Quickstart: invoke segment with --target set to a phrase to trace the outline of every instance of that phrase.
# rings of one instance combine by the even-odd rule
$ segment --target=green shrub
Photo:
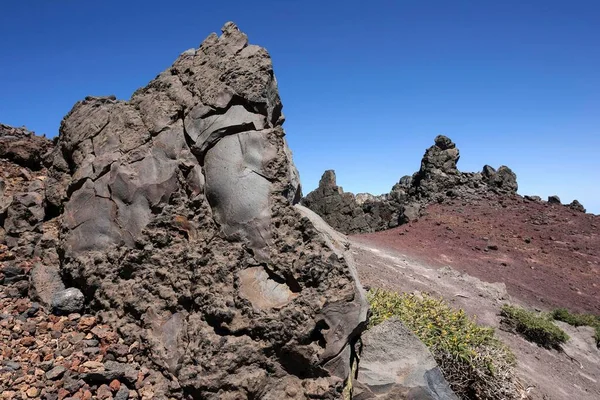
[[[589,326],[595,328],[595,333],[594,338],[596,342],[596,346],[600,348],[600,316],[593,315],[589,314],[582,314],[572,313],[564,308],[560,308],[553,311],[551,315],[556,320],[564,322],[569,324],[573,326]]]
[[[557,326],[546,316],[514,306],[508,305],[504,305],[500,313],[503,318],[503,322],[525,337],[528,340],[536,343],[542,347],[560,349],[561,344],[565,343],[570,337],[564,331]]]
[[[493,329],[477,325],[474,320],[468,317],[463,310],[456,310],[447,305],[444,301],[427,295],[401,294],[380,290],[372,290],[367,293],[372,312],[369,326],[374,326],[393,316],[397,317],[429,347],[449,384],[459,397],[465,399],[514,399],[519,398],[514,371],[515,358],[508,348],[495,338]]]

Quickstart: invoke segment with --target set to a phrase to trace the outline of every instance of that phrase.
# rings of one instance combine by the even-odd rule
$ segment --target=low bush
[[[600,348],[600,316],[593,315],[589,314],[582,314],[572,313],[564,308],[560,308],[553,311],[551,315],[555,320],[561,321],[569,324],[573,326],[589,326],[595,329],[595,333],[594,338],[596,342],[596,346]]]
[[[461,399],[513,399],[520,398],[514,372],[515,358],[509,349],[496,339],[492,328],[479,326],[461,310],[453,309],[442,300],[434,298],[428,295],[400,294],[394,292],[379,290],[372,290],[367,293],[372,312],[370,326],[376,325],[391,317],[397,317],[428,346],[451,387]]]
[[[508,305],[504,305],[501,310],[501,315],[503,318],[503,322],[530,341],[534,342],[543,347],[548,348],[560,349],[562,344],[570,338],[564,331],[554,324],[548,316],[543,315],[514,306]]]

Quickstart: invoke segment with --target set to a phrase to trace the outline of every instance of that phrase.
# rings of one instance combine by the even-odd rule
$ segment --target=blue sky
[[[251,42],[267,47],[272,56],[287,119],[285,126],[306,193],[315,188],[324,169],[336,169],[339,184],[351,192],[385,193],[403,175],[417,171],[423,152],[440,132],[454,139],[461,151],[460,170],[477,171],[485,164],[510,166],[517,174],[521,194],[559,195],[565,203],[577,198],[591,211],[600,214],[600,22],[600,1],[445,1],[226,1],[135,1],[27,0],[3,2],[0,14],[0,121],[55,136],[62,118],[76,101],[88,95],[113,95],[125,99],[170,65],[181,51],[198,46],[203,39],[230,19],[249,35]]]

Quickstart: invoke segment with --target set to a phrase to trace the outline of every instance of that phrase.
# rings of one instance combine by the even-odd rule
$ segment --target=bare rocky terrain
[[[554,307],[565,307],[573,311],[600,314],[600,217],[571,209],[562,205],[533,200],[518,196],[500,196],[491,193],[487,196],[469,200],[453,200],[440,204],[432,204],[426,208],[425,215],[418,220],[394,229],[357,236],[357,240],[403,253],[437,267],[449,266],[487,282],[500,282],[505,283],[509,294],[531,305],[546,309]]]
[[[498,307],[509,301],[546,310],[559,306],[598,314],[600,245],[598,217],[585,213],[584,206],[517,196],[516,175],[509,168],[484,166],[481,172],[458,171],[459,150],[449,138],[439,135],[425,153],[419,171],[402,178],[387,195],[349,194],[336,185],[334,171],[326,171],[318,189],[301,199],[301,186],[283,130],[284,116],[270,57],[266,50],[250,43],[234,23],[226,23],[220,35],[210,34],[197,49],[185,50],[170,67],[126,100],[90,96],[76,103],[63,119],[58,137],[50,141],[25,129],[0,124],[0,399],[242,399],[390,399],[454,400],[455,396],[425,346],[398,321],[365,333],[369,316],[364,286],[406,291],[429,291],[479,317],[480,323],[499,328]],[[600,395],[600,355],[589,328],[564,327],[572,338],[561,352],[540,349],[510,332],[498,331],[501,338],[517,353],[523,399],[597,399]],[[406,347],[390,349],[397,340]],[[388,364],[379,365],[383,353]]]
[[[548,400],[569,400],[573,399],[592,400],[600,398],[600,350],[596,347],[593,329],[589,327],[576,328],[559,322],[560,327],[566,331],[571,338],[564,346],[562,351],[548,350],[538,346],[513,333],[502,330],[499,314],[502,305],[509,302],[527,306],[528,302],[521,298],[508,294],[507,285],[499,281],[480,279],[458,270],[460,264],[435,263],[409,252],[403,252],[399,247],[391,248],[388,243],[374,240],[376,236],[387,232],[375,234],[351,236],[351,251],[357,263],[361,282],[367,286],[402,292],[427,292],[444,299],[454,307],[463,309],[480,323],[495,328],[500,339],[511,348],[517,358],[517,370],[520,381],[523,399]]]
[[[496,328],[499,336],[517,355],[523,398],[544,399],[600,399],[600,351],[595,344],[593,327],[576,327],[557,322],[572,337],[560,352],[543,349],[504,329],[500,322],[500,309],[503,304],[511,303],[543,311],[563,307],[575,312],[600,315],[600,216],[587,213],[578,201],[563,205],[558,197],[552,196],[545,201],[536,196],[517,195],[517,176],[508,167],[502,166],[496,170],[486,165],[481,172],[471,173],[458,171],[459,150],[449,138],[437,136],[434,145],[426,150],[418,172],[401,178],[388,194],[377,196],[344,192],[336,183],[334,171],[326,171],[317,189],[307,195],[302,201],[340,231],[350,234],[351,247],[363,286],[403,292],[428,292],[443,298],[456,307],[464,309],[481,323]]]

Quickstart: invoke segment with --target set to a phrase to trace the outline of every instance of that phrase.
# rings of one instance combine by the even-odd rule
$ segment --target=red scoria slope
[[[527,200],[519,196],[501,197],[490,195],[473,201],[454,200],[446,203],[430,205],[426,210],[426,215],[415,222],[386,231],[353,236],[355,240],[389,248],[435,266],[448,266],[490,282],[504,282],[510,295],[527,303],[545,308],[566,307],[574,311],[600,314],[600,216],[574,211],[565,206]]]

